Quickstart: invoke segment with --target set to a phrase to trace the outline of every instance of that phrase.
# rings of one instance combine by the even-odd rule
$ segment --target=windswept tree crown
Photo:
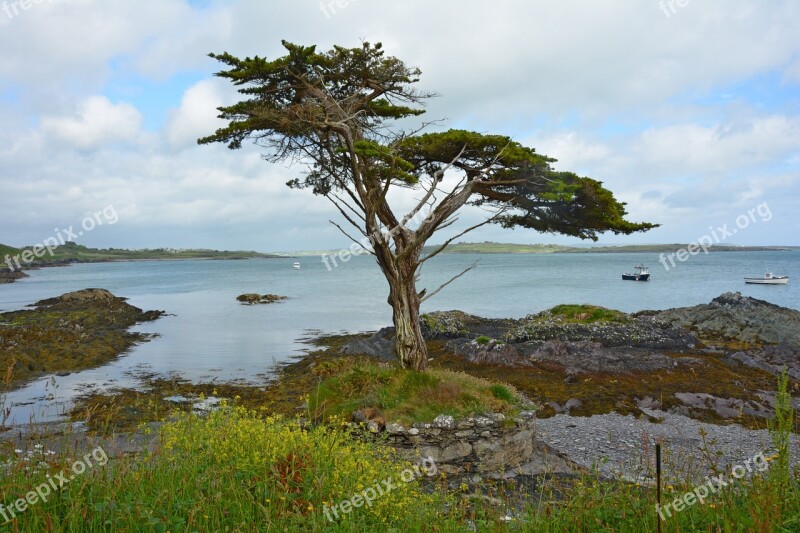
[[[423,242],[465,203],[495,208],[495,214],[488,221],[507,227],[521,227],[597,240],[597,234],[605,231],[627,234],[652,228],[657,225],[625,221],[625,204],[616,200],[600,181],[553,169],[554,160],[505,136],[456,130],[434,133],[407,132],[393,127],[396,120],[423,114],[422,103],[432,95],[414,90],[421,71],[385,54],[380,43],[353,48],[337,47],[319,54],[314,46],[302,46],[282,41],[288,54],[274,60],[258,57],[240,59],[227,53],[209,55],[230,67],[216,74],[232,81],[247,98],[233,105],[218,108],[229,125],[198,141],[202,143],[224,142],[232,149],[241,148],[243,140],[250,139],[269,150],[265,157],[271,160],[295,159],[310,165],[305,177],[288,182],[289,187],[311,188],[314,193],[331,197],[345,191],[351,206],[377,217],[376,226],[393,227],[401,222],[384,203],[390,186],[419,187],[440,182],[445,171],[461,171],[462,178],[456,190],[440,194],[438,204],[433,204],[434,193],[429,196],[432,217],[415,240]]]

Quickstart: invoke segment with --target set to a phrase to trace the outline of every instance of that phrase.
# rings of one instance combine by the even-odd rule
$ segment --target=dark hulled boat
[[[640,264],[635,266],[634,269],[635,273],[626,273],[622,274],[622,280],[641,281],[649,281],[650,274],[649,272],[649,268],[640,263]]]

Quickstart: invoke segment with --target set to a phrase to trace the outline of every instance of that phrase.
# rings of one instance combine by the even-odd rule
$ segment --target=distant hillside
[[[91,248],[71,242],[69,242],[54,249],[52,255],[46,253],[40,258],[36,260],[28,266],[45,266],[52,264],[79,262],[97,262],[135,260],[218,259],[243,259],[276,257],[252,251],[220,251],[204,249],[195,249],[177,250],[164,248],[135,250],[113,248],[101,249]],[[25,247],[21,249],[12,248],[4,245],[0,245],[0,259],[5,260],[5,255],[14,256],[31,247]]]
[[[504,253],[521,253],[525,254],[536,253],[552,253],[566,251],[568,248],[560,245],[540,244],[520,244],[502,243],[484,242],[482,243],[460,243],[452,244],[442,253],[449,253],[453,254],[464,253],[479,253],[483,254]],[[439,248],[439,245],[428,245],[423,248],[423,254],[430,253]]]
[[[1,244],[0,245],[0,262],[4,261],[6,255],[12,256],[18,254],[22,250]]]
[[[568,247],[560,251],[563,253],[620,253],[643,252],[674,252],[680,249],[685,249],[690,245],[686,244],[675,243],[671,244],[635,245],[612,246],[574,247]],[[789,251],[793,249],[797,249],[800,247],[782,246],[746,246],[724,245],[713,245],[708,247],[708,251],[719,252],[756,251]]]
[[[450,245],[443,253],[457,254],[461,253],[484,254],[509,253],[523,254],[544,253],[647,253],[674,252],[689,245],[679,243],[667,244],[608,246],[571,247],[558,245],[538,244],[519,244],[484,242],[482,243],[458,243]],[[800,248],[788,246],[743,246],[718,245],[707,248],[711,251],[717,252],[728,251],[786,251]],[[429,245],[424,248],[423,253],[429,253],[437,249],[437,245]]]

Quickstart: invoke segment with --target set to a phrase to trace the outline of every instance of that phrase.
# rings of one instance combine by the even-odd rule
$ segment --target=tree
[[[385,54],[380,43],[353,48],[336,47],[321,54],[314,47],[282,42],[288,54],[271,61],[258,56],[241,59],[226,53],[209,55],[229,67],[215,74],[239,86],[244,99],[232,105],[218,108],[228,125],[197,141],[201,144],[221,142],[237,150],[247,138],[266,149],[265,158],[273,162],[289,160],[305,163],[308,169],[303,178],[290,181],[286,185],[327,197],[348,223],[369,240],[374,256],[389,284],[388,302],[392,307],[396,338],[395,352],[402,366],[422,371],[427,367],[427,351],[419,323],[420,302],[438,292],[443,286],[429,294],[417,291],[416,278],[421,265],[467,232],[489,223],[563,234],[596,240],[599,232],[628,234],[653,228],[654,224],[628,222],[625,207],[600,182],[568,172],[555,171],[550,164],[556,161],[504,136],[457,130],[434,133],[420,133],[430,122],[411,132],[398,127],[397,121],[423,114],[422,103],[433,95],[414,90],[421,71]],[[491,216],[453,236],[422,258],[423,245],[438,231],[455,222],[458,211],[466,205],[484,206]],[[393,187],[414,188],[422,195],[415,207],[402,217],[395,214],[386,196]],[[446,172],[457,175],[457,184],[447,190],[440,190]],[[357,242],[340,224],[335,224],[345,235]],[[409,223],[423,213],[427,214],[421,222]]]

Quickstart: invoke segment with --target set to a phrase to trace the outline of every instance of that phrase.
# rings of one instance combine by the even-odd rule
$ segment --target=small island
[[[245,293],[237,296],[236,300],[244,304],[252,305],[257,304],[268,304],[288,299],[286,298],[288,297],[272,294]]]

